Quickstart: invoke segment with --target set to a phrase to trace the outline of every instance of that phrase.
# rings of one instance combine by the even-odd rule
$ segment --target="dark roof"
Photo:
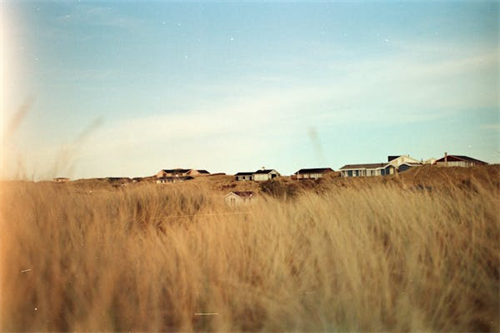
[[[447,157],[448,161],[463,161],[472,162],[480,164],[487,164],[487,163],[470,157],[462,155],[449,155],[448,153]],[[439,159],[435,162],[443,162],[445,161],[445,157],[443,157]]]
[[[253,172],[238,172],[238,173],[234,175],[236,176],[246,176],[253,175]]]
[[[370,163],[368,164],[356,164],[346,165],[341,168],[340,169],[340,170],[351,169],[371,169],[382,168],[388,165],[387,163]]]
[[[388,157],[388,162],[389,162],[402,156],[404,155],[391,155],[389,156]]]
[[[297,174],[312,174],[328,172],[333,172],[333,169],[329,168],[312,168],[308,169],[300,169],[300,170],[295,173]]]
[[[197,170],[199,173],[204,174],[208,174],[210,173],[206,170]]]
[[[233,193],[241,197],[250,197],[254,195],[254,192],[252,191],[233,191],[231,192],[227,194],[229,194]]]
[[[276,170],[272,169],[265,169],[263,170],[259,170],[254,173],[255,174],[268,174],[273,171],[277,172]]]
[[[174,173],[172,174],[181,173],[186,173],[190,171],[192,169],[163,169],[160,171],[163,171],[167,173]]]

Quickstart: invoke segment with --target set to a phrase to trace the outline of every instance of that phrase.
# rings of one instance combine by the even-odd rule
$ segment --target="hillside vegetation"
[[[19,182],[1,183],[0,264],[1,279],[0,330],[8,332],[49,331],[135,332],[282,331],[388,331],[499,332],[500,292],[500,166],[489,166],[469,169],[423,167],[394,177],[346,179],[333,176],[319,181],[298,182],[285,178],[270,184],[235,183],[227,176],[206,177],[179,184],[131,184],[117,188],[105,183],[75,182],[64,184]],[[233,208],[225,206],[221,196],[232,189],[257,191],[260,197],[254,205]]]

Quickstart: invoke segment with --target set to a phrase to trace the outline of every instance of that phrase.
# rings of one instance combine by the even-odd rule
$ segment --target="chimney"
[[[261,170],[265,170],[265,168],[266,167],[262,166]]]
[[[444,154],[445,167],[446,166],[448,166],[448,155],[446,151]]]

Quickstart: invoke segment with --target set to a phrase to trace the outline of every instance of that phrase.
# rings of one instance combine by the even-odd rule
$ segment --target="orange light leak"
[[[0,157],[1,161],[0,166],[0,179],[4,179],[6,168],[9,160],[8,156],[9,147],[5,146],[11,141],[6,138],[8,134],[11,121],[16,111],[22,104],[22,94],[27,92],[20,91],[22,86],[21,81],[21,70],[22,54],[19,54],[23,46],[23,41],[17,40],[15,38],[19,31],[21,21],[13,8],[9,8],[10,3],[2,3],[0,6]]]

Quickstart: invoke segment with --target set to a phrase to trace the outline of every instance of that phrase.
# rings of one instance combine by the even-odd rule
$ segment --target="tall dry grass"
[[[224,206],[221,198],[209,190],[168,186],[146,185],[111,191],[101,190],[90,193],[69,185],[19,183],[3,184],[1,194],[1,331],[142,331],[146,332],[189,331],[499,331],[499,255],[500,251],[499,194],[498,187],[473,182],[474,188],[451,186],[433,192],[406,190],[392,184],[378,184],[368,187],[333,189],[320,194],[304,193],[293,200],[262,199],[251,207],[231,209]]]

